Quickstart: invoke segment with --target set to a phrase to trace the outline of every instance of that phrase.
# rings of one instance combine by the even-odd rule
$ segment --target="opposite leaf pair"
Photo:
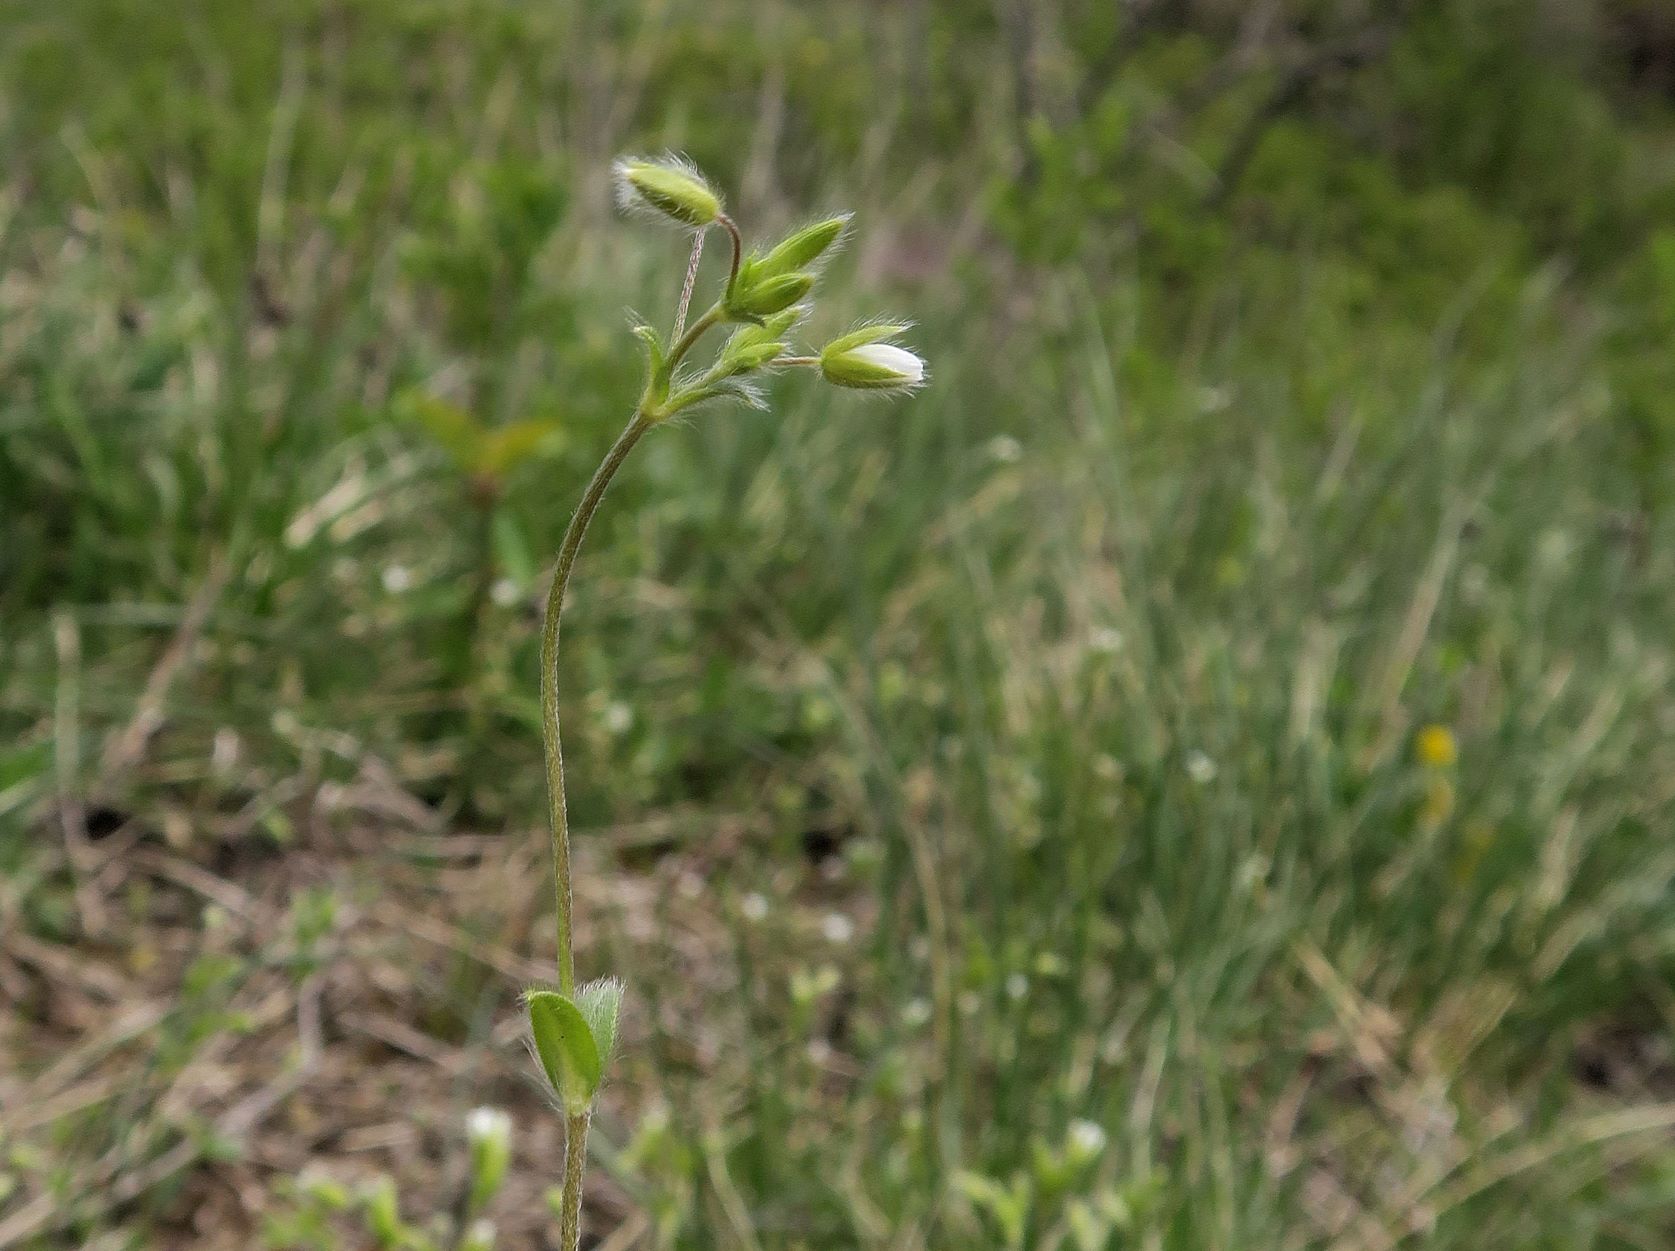
[[[580,988],[573,998],[553,990],[532,990],[525,993],[535,1050],[551,1086],[569,1116],[580,1116],[590,1110],[599,1090],[614,1049],[623,985],[612,977],[592,982]]]

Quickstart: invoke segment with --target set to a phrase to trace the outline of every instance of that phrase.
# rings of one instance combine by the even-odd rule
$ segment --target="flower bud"
[[[737,319],[754,320],[783,312],[796,304],[812,289],[814,277],[806,272],[771,276],[758,281],[740,282],[728,300],[727,314]]]
[[[646,209],[670,218],[688,227],[702,228],[714,222],[723,210],[720,199],[692,164],[673,157],[655,159],[621,158],[614,165],[618,202],[625,210]]]
[[[722,362],[729,374],[747,372],[768,365],[785,353],[786,345],[781,341],[768,341],[742,347],[725,355]]]
[[[822,375],[833,384],[850,388],[880,390],[910,390],[922,385],[926,376],[923,360],[912,352],[895,344],[882,341],[902,331],[906,326],[880,324],[863,328],[834,340],[825,347],[819,356]]]
[[[810,225],[792,233],[765,255],[752,261],[752,274],[764,277],[806,269],[827,252],[840,237],[848,225],[851,214],[842,214]]]
[[[508,1113],[496,1108],[478,1107],[468,1115],[466,1123],[470,1164],[470,1210],[480,1212],[503,1184],[511,1156],[512,1123]]]

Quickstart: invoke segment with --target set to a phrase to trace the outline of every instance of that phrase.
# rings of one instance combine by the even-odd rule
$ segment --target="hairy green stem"
[[[576,983],[573,946],[573,888],[558,706],[557,663],[561,615],[567,586],[588,527],[613,478],[638,441],[663,413],[648,410],[644,400],[596,471],[569,524],[561,544],[547,600],[541,644],[541,707],[551,826],[559,989],[566,997],[574,997]],[[590,1114],[568,1116],[560,1217],[561,1251],[577,1251],[580,1244],[580,1214]],[[664,367],[664,382],[706,331],[724,319],[724,306],[718,302],[679,336]],[[741,252],[736,228],[724,221],[733,240],[733,273],[735,277]]]
[[[580,1245],[582,1193],[582,1186],[586,1162],[586,1145],[590,1122],[590,1113],[567,1116],[564,1177],[560,1209],[560,1251],[577,1251]]]
[[[706,331],[722,320],[724,313],[723,305],[718,302],[697,319],[671,349],[665,368],[671,377],[675,368]]]
[[[566,589],[586,530],[617,470],[653,422],[642,412],[636,412],[596,471],[564,535],[548,595],[541,644],[541,709],[552,836],[559,986],[562,993],[573,997],[575,985],[572,919],[572,893],[569,838],[558,710],[557,667],[560,617]]]

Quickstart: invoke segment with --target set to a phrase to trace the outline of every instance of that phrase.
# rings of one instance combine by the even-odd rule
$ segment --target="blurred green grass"
[[[628,975],[646,1046],[615,1092],[604,1170],[651,1222],[643,1246],[1006,1246],[1005,1187],[1034,1178],[1016,1246],[1646,1248],[1675,1245],[1674,857],[1667,332],[1675,315],[1669,107],[1491,4],[1412,6],[1371,64],[1270,118],[1235,186],[1212,195],[1284,65],[1256,69],[1181,121],[1182,87],[1238,49],[1211,6],[1144,35],[1116,70],[1097,67],[1102,12],[1043,5],[1030,63],[1081,110],[1011,118],[1014,35],[990,5],[535,7],[467,0],[183,8],[77,0],[6,7],[0,114],[0,926],[22,937],[0,983],[19,1007],[0,1044],[20,1091],[63,1039],[38,943],[122,968],[155,918],[131,885],[106,901],[122,919],[102,940],[87,931],[99,836],[121,832],[240,883],[245,858],[330,859],[334,822],[412,824],[327,803],[375,772],[443,822],[524,848],[541,827],[534,603],[574,495],[638,389],[625,305],[659,316],[674,300],[682,243],[611,219],[603,179],[619,147],[682,148],[716,170],[745,222],[768,227],[827,204],[860,209],[863,241],[835,267],[831,305],[914,314],[934,386],[892,407],[779,384],[772,415],[710,411],[649,441],[609,500],[579,574],[562,675],[576,823],[598,831],[597,871],[658,884],[698,873],[714,922]],[[177,1246],[178,1193],[83,1212],[75,1180],[107,1152],[135,1168],[193,1128],[141,1092],[0,1139],[0,1224],[46,1193],[65,1219],[24,1246]],[[219,1028],[261,945],[221,968],[214,915],[193,913],[175,1030],[120,1053],[135,1075],[175,1070]],[[492,426],[535,417],[556,434],[496,486],[493,518],[409,409],[429,394]],[[419,1030],[483,1046],[520,986],[461,972],[424,992]],[[1098,1165],[1059,1183],[1045,1163],[1078,1118],[1108,1131]],[[1422,761],[1415,735],[1446,726],[1458,759]],[[276,1208],[287,1178],[255,1170]]]

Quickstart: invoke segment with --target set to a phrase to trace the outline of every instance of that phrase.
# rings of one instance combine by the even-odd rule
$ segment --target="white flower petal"
[[[919,383],[924,378],[924,361],[912,352],[893,344],[885,343],[872,343],[859,346],[850,351],[854,357],[870,365],[887,370],[900,376],[905,386]]]

